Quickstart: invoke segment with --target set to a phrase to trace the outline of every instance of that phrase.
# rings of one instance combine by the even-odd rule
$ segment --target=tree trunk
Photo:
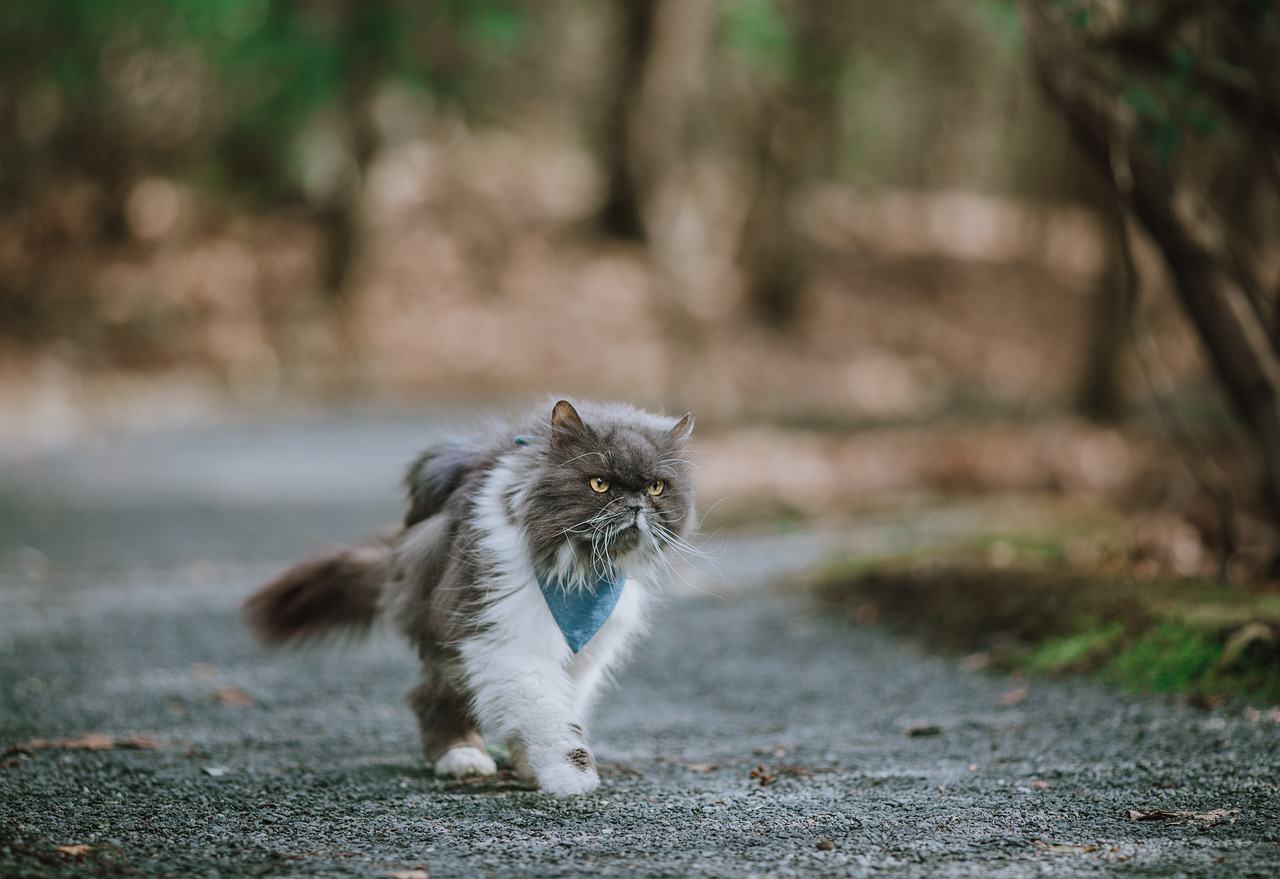
[[[1226,245],[1227,232],[1216,218],[1200,210],[1192,191],[1148,145],[1138,142],[1131,134],[1116,91],[1105,88],[1085,74],[1056,36],[1044,10],[1026,1],[1022,7],[1023,27],[1036,71],[1049,98],[1064,113],[1089,156],[1109,175],[1125,175],[1129,206],[1160,249],[1170,269],[1180,301],[1191,320],[1230,399],[1256,445],[1263,463],[1265,495],[1276,527],[1280,532],[1280,355],[1250,299]]]
[[[791,78],[762,96],[751,134],[755,153],[755,187],[742,232],[737,259],[748,282],[747,299],[761,324],[783,330],[794,322],[808,274],[809,248],[792,213],[797,198],[806,184],[835,173],[839,140],[839,85],[852,35],[845,0],[796,0],[790,5],[797,46]]]
[[[655,18],[659,5],[658,0],[620,0],[615,4],[620,32],[617,39],[621,52],[618,76],[606,113],[602,151],[606,180],[606,194],[597,218],[598,225],[605,234],[621,240],[643,240],[645,236],[637,181],[630,164],[628,146],[630,129],[644,85],[645,62],[652,44]]]
[[[626,143],[628,163],[658,289],[658,303],[668,354],[665,396],[671,408],[699,408],[707,413],[718,395],[703,385],[715,373],[704,366],[708,342],[706,325],[691,306],[701,285],[709,284],[695,240],[684,234],[681,218],[698,211],[691,198],[692,162],[687,135],[689,122],[704,79],[706,56],[715,25],[715,3],[684,0],[654,0],[647,51],[629,112]]]

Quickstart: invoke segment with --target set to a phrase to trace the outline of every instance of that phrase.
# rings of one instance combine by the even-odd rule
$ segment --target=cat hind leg
[[[484,751],[471,745],[459,744],[444,752],[433,764],[434,775],[441,777],[489,776],[497,772],[496,762]]]
[[[440,676],[428,673],[422,682],[410,694],[408,701],[418,721],[424,754],[438,777],[490,776],[497,773],[497,765],[487,752],[486,747],[467,708],[466,700],[446,685]]]

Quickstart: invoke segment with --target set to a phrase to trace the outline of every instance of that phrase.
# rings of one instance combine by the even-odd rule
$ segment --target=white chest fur
[[[565,756],[585,752],[586,718],[595,694],[643,627],[652,596],[650,578],[630,574],[617,603],[605,624],[578,653],[573,653],[555,621],[538,584],[522,529],[509,513],[507,499],[520,490],[514,473],[502,463],[490,474],[477,500],[478,522],[482,535],[477,551],[484,554],[482,567],[488,572],[483,587],[489,597],[477,620],[480,633],[460,646],[463,664],[474,699],[473,710],[485,736],[512,737],[521,745],[533,773],[544,788],[564,787],[562,794],[592,789],[598,782],[593,765],[588,771]]]

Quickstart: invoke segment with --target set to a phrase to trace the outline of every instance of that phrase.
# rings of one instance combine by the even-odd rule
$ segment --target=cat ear
[[[554,406],[551,418],[553,429],[553,436],[561,434],[581,433],[587,431],[587,427],[572,404],[565,400],[560,400]]]
[[[694,429],[694,420],[691,413],[686,413],[667,434],[674,441],[685,441],[691,437]]]

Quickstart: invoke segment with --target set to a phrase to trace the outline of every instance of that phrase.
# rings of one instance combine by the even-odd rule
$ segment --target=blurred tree
[[[1081,144],[1114,185],[1125,205],[1150,233],[1171,270],[1179,297],[1261,458],[1263,486],[1277,536],[1280,532],[1280,282],[1274,269],[1280,233],[1280,8],[1274,0],[1190,0],[1103,2],[1099,0],[1024,0],[1023,23],[1036,70],[1049,97],[1069,120]]]
[[[669,359],[667,397],[674,406],[702,396],[692,388],[709,372],[704,367],[707,328],[692,306],[700,286],[711,282],[699,268],[698,242],[686,236],[683,220],[690,212],[690,183],[695,155],[691,145],[694,111],[700,109],[707,57],[716,18],[714,3],[683,0],[655,0],[642,26],[648,30],[644,58],[631,73],[636,77],[626,88],[628,108],[625,135],[625,153],[631,188],[658,283],[658,303]]]
[[[126,202],[135,184],[154,174],[196,183],[225,196],[251,199],[259,209],[303,208],[315,219],[327,237],[324,288],[336,298],[346,288],[357,247],[356,206],[364,172],[378,149],[385,120],[376,119],[379,96],[394,83],[402,92],[468,111],[490,105],[529,44],[532,16],[527,0],[114,0],[48,0],[0,4],[0,217],[0,229],[21,259],[0,260],[0,326],[16,337],[49,338],[94,332],[83,281],[67,276],[74,268],[66,248],[127,239]]]
[[[745,58],[756,77],[758,93],[745,122],[751,155],[752,189],[737,256],[748,286],[748,302],[762,323],[784,330],[793,321],[811,257],[795,217],[795,202],[804,187],[837,172],[842,118],[839,89],[857,19],[842,0],[753,0],[726,5],[724,35],[727,48]]]
[[[609,236],[625,240],[643,240],[645,236],[640,195],[636,192],[640,184],[631,165],[628,145],[632,138],[632,127],[644,121],[634,118],[641,111],[640,102],[645,80],[645,66],[653,45],[655,22],[660,0],[617,0],[614,5],[616,35],[613,39],[620,57],[605,114],[602,160],[606,182],[604,202],[597,218],[600,228]]]
[[[1098,422],[1115,422],[1123,415],[1124,403],[1120,373],[1123,355],[1127,348],[1129,317],[1122,258],[1115,237],[1108,235],[1103,240],[1103,262],[1090,293],[1092,304],[1083,364],[1076,390],[1075,408],[1086,417]],[[1077,199],[1100,216],[1104,228],[1114,228],[1118,208],[1108,180],[1102,177],[1080,149],[1071,149],[1066,185],[1074,188]]]

